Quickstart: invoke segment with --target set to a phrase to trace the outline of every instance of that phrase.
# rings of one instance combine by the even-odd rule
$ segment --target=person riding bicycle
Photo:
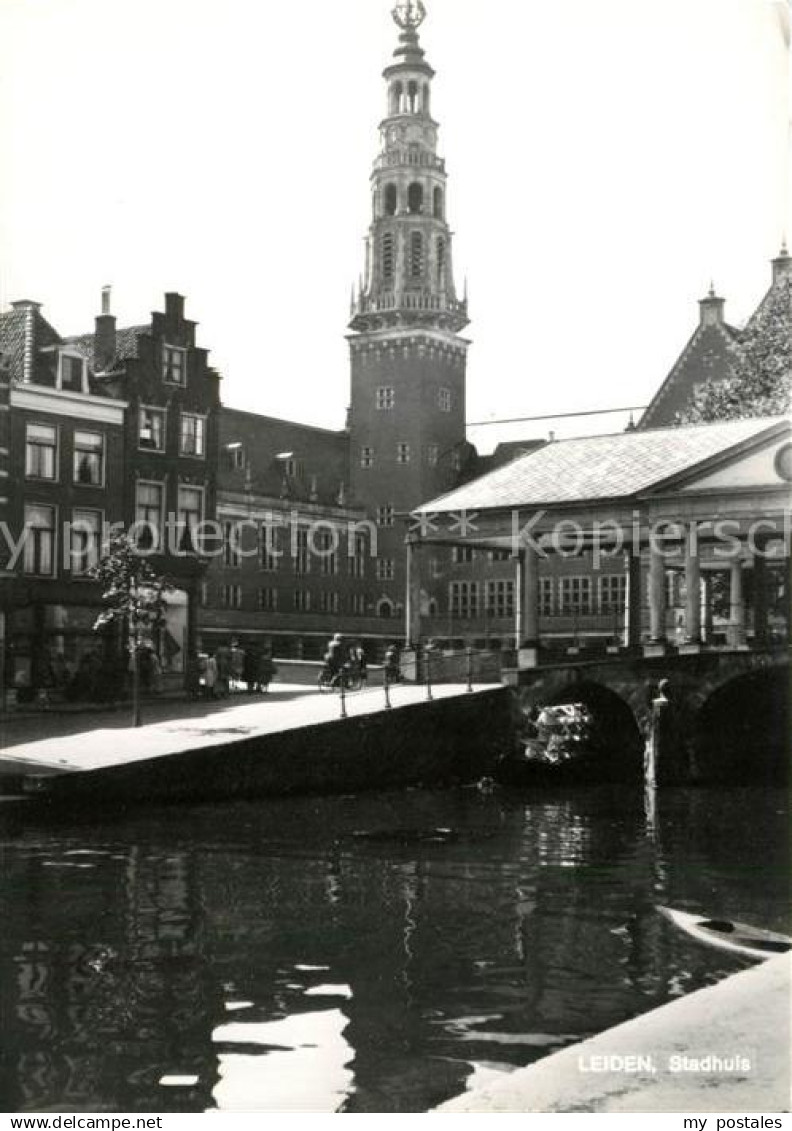
[[[392,643],[387,647],[384,657],[384,674],[389,682],[397,682],[401,680],[401,668],[399,648],[397,644]]]
[[[350,669],[353,676],[361,685],[367,684],[367,664],[365,652],[361,644],[358,642],[351,647],[349,651],[349,657]]]
[[[343,639],[341,633],[336,633],[329,643],[324,657],[324,661],[328,674],[332,677],[336,676],[342,668],[344,660],[343,657]]]

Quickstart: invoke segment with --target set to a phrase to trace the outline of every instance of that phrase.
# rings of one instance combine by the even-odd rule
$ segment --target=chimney
[[[184,297],[177,293],[168,291],[165,295],[165,314],[166,318],[170,324],[181,322],[184,317]]]
[[[786,241],[784,239],[778,256],[772,260],[772,280],[774,285],[783,276],[789,274],[792,270],[792,259],[788,252]]]
[[[94,369],[98,372],[105,370],[111,365],[116,353],[116,319],[111,313],[111,287],[105,285],[102,289],[101,302],[101,314],[95,318],[94,351]]]
[[[23,368],[22,379],[25,384],[33,382],[36,351],[35,335],[36,325],[36,314],[42,304],[28,300],[19,300],[11,303],[13,309],[24,313],[24,334],[23,357]]]
[[[715,294],[714,282],[712,282],[707,296],[699,301],[700,311],[700,325],[702,328],[724,324],[724,312],[725,300]]]

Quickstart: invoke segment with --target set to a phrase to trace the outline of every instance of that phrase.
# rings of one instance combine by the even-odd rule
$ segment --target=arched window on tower
[[[423,212],[423,200],[424,196],[423,187],[419,182],[414,182],[409,185],[408,192],[408,208],[410,213],[417,214]]]
[[[435,187],[433,194],[433,213],[435,218],[442,219],[443,217],[443,190],[439,187]]]
[[[436,257],[437,285],[440,286],[444,285],[446,261],[446,250],[445,239],[439,236],[436,243]]]
[[[421,278],[423,274],[424,260],[424,249],[423,236],[421,232],[411,232],[410,253],[410,274],[412,278],[417,279]]]
[[[389,109],[390,115],[398,115],[401,111],[401,107],[403,87],[401,82],[394,82],[390,88]]]
[[[389,232],[382,235],[381,258],[382,275],[384,280],[392,280],[394,271],[394,241],[393,234]]]
[[[407,102],[407,108],[408,112],[413,114],[417,113],[419,108],[418,101],[418,84],[414,81],[410,81],[408,85]]]
[[[393,183],[389,183],[385,186],[384,201],[384,205],[385,215],[392,216],[396,214],[398,201],[397,186]]]

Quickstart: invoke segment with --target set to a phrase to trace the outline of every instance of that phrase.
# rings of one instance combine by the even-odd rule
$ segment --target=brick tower
[[[442,492],[454,482],[465,452],[465,388],[467,340],[459,335],[468,322],[466,298],[458,299],[453,276],[452,235],[446,220],[446,165],[437,152],[438,126],[431,116],[431,88],[434,74],[419,43],[418,29],[426,14],[421,0],[408,0],[395,7],[392,15],[401,32],[392,63],[385,69],[386,115],[380,126],[380,149],[371,173],[372,217],[367,238],[365,270],[353,299],[350,325],[351,387],[349,424],[351,457],[350,483],[354,501],[363,504],[378,524],[375,609],[380,616],[399,615],[405,598],[405,516],[421,502]]]

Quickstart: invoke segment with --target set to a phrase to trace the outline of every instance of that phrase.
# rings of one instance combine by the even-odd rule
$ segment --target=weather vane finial
[[[413,30],[420,26],[426,17],[426,10],[422,0],[400,0],[392,11],[393,18],[397,25],[404,30]]]

